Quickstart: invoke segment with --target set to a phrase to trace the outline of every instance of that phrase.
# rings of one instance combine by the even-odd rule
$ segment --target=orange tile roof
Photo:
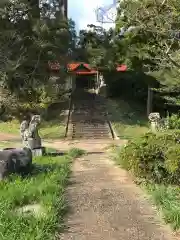
[[[89,64],[83,63],[84,67],[85,67],[90,70],[92,69]]]
[[[87,73],[91,74],[95,74],[98,72],[95,69],[91,68],[89,64],[85,63],[82,63],[78,62],[80,63],[71,63],[67,64],[67,67],[68,71],[72,72],[76,72],[78,74],[85,74]],[[51,70],[56,70],[56,71],[60,70],[60,65],[57,61],[53,62],[49,61],[48,64]],[[121,65],[117,65],[116,70],[116,71],[120,72],[124,72],[127,71],[127,65],[123,64]],[[87,70],[81,71],[76,71],[76,69],[81,65],[82,65],[88,70],[86,71]]]
[[[116,69],[116,71],[121,72],[127,71],[127,66],[123,64],[122,65],[118,65]]]
[[[67,65],[68,69],[68,70],[73,71],[79,67],[80,65],[80,63],[70,63]]]
[[[92,69],[89,64],[83,63],[69,63],[68,65],[68,69],[72,71],[73,71],[79,67],[81,65],[82,65],[89,70],[91,70]]]
[[[97,71],[93,70],[92,70],[88,72],[86,71],[76,71],[75,73],[78,75],[88,75],[97,74]]]

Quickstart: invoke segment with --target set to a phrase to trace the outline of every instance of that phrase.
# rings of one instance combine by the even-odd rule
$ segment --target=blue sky
[[[77,30],[86,28],[87,26],[87,24],[94,24],[98,25],[97,21],[96,23],[96,18],[95,9],[98,7],[103,6],[107,6],[113,3],[113,0],[69,0],[68,3],[68,13],[69,17],[73,19],[76,23],[76,26]],[[103,27],[107,28],[110,27],[111,24],[107,24]]]

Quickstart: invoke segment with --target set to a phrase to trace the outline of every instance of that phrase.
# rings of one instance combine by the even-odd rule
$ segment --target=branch
[[[163,6],[165,4],[166,0],[163,0],[162,4],[160,5]]]
[[[42,52],[42,50],[41,50],[38,55],[38,58],[33,71],[32,71],[30,80],[32,80],[34,74],[38,66]],[[26,81],[26,83],[27,83],[27,82]]]
[[[173,60],[169,54],[167,54],[168,58],[173,64],[175,66],[179,68],[180,68],[180,64],[179,64],[175,61]]]
[[[169,47],[167,44],[165,44],[167,48],[166,53],[167,54],[168,54],[175,40],[173,37],[172,43],[171,43]]]

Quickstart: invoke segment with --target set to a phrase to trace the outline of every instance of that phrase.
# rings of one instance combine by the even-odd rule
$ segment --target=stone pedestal
[[[44,147],[42,147],[33,149],[32,150],[33,157],[38,157],[36,156],[40,157],[38,156],[44,156],[46,152]]]
[[[151,124],[151,131],[155,133],[156,131],[157,133],[158,127],[158,123],[154,121],[152,121]]]
[[[28,141],[29,148],[32,150],[34,149],[38,149],[41,148],[41,138],[36,138],[38,139],[33,138],[29,138]]]

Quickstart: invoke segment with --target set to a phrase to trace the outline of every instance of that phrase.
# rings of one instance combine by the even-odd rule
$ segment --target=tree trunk
[[[31,8],[30,14],[32,17],[33,18],[37,19],[38,18],[39,20],[40,16],[40,13],[39,0],[29,0]]]

